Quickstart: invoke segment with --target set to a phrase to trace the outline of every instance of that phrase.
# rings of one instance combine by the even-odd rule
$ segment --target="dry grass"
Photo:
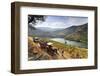
[[[59,50],[58,51],[57,59],[86,59],[88,56],[88,50],[84,48],[80,48],[73,46],[69,45],[65,45],[65,44],[54,41],[47,39],[41,39],[48,42],[52,42],[54,47],[55,47]],[[28,40],[28,48],[29,56],[33,56],[31,55],[33,50],[33,53],[34,52],[38,52],[39,54],[39,52],[43,54],[41,51],[34,51],[33,48],[34,50],[35,45],[33,41],[32,42],[32,37],[29,37]],[[39,49],[41,50],[40,47]],[[51,59],[53,58],[48,58]],[[42,49],[42,51],[43,51],[43,50]],[[48,57],[49,57],[49,56],[48,55]]]
[[[53,46],[58,48],[60,52],[61,51],[64,51],[65,53],[64,55],[66,56],[65,54],[68,54],[71,56],[69,57],[75,59],[78,58],[87,58],[88,56],[88,49],[82,48],[77,47],[69,45],[65,45],[65,44],[54,41],[50,40],[49,41],[53,43]]]

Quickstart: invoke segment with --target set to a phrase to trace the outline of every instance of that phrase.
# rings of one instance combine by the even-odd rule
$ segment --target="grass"
[[[82,48],[81,48],[74,46],[68,45],[61,43],[51,40],[50,40],[47,38],[42,39],[45,41],[52,42],[54,47],[58,47],[57,48],[66,52],[69,53],[71,58],[87,58],[88,56],[88,49]]]
[[[76,47],[76,46],[67,45],[62,43],[51,40],[48,38],[41,38],[43,41],[52,42],[54,47],[55,47],[60,51],[64,51],[64,56],[69,55],[69,57],[67,58],[74,59],[86,59],[88,56],[88,49]],[[32,38],[32,37],[31,36],[31,38]]]

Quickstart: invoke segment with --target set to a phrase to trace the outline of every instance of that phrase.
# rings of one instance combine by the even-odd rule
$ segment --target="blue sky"
[[[67,28],[67,27],[80,25],[86,23],[88,23],[88,18],[86,17],[82,17],[68,16],[46,16],[46,20],[44,22],[40,23],[39,23],[34,27],[43,27],[56,28]]]

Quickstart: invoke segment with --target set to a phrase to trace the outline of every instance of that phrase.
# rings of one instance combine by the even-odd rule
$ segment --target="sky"
[[[39,23],[34,27],[43,27],[56,28],[67,28],[71,26],[77,26],[83,24],[88,23],[88,18],[86,17],[82,17],[68,16],[46,16],[46,20],[44,21],[45,22]]]

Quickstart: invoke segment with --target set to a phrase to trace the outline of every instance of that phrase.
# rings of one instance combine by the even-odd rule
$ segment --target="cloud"
[[[86,17],[79,17],[65,16],[47,16],[45,22],[40,23],[35,26],[38,27],[43,27],[56,28],[65,28],[75,25],[73,26],[77,26],[88,22],[88,18]]]

